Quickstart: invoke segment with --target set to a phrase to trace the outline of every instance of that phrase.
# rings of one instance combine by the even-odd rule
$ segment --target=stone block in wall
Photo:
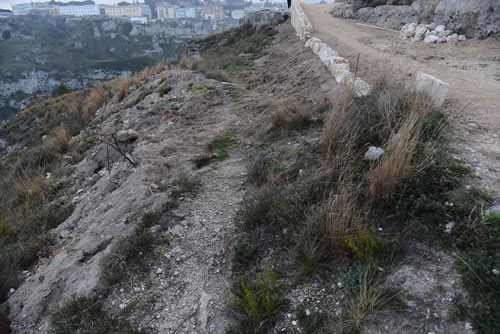
[[[424,93],[429,95],[436,106],[439,107],[443,104],[449,89],[449,84],[431,75],[420,72],[418,72],[416,76],[416,90],[419,92]]]

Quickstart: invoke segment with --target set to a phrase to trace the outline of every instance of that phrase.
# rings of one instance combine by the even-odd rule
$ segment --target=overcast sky
[[[11,9],[12,4],[21,3],[26,3],[31,1],[29,0],[0,0],[0,8],[5,9]],[[98,1],[93,0],[98,4],[114,4],[119,2],[122,0],[96,0]],[[36,0],[38,1],[33,1],[36,2],[45,2],[49,0]],[[67,2],[70,0],[59,0],[58,1]],[[132,0],[131,1],[128,2],[132,2]],[[144,1],[139,1],[142,2]]]

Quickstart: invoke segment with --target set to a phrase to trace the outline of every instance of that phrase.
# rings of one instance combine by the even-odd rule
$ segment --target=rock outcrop
[[[416,22],[426,24],[437,22],[460,34],[464,35],[470,38],[485,38],[492,35],[500,40],[500,1],[493,0],[378,0],[351,0],[350,3],[335,7],[331,12],[335,17],[354,18],[393,29],[398,29],[405,24]]]

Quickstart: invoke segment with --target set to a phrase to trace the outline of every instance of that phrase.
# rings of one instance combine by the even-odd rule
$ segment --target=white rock
[[[308,309],[306,309],[305,312],[306,316],[310,316],[311,315],[311,311]]]
[[[444,232],[448,234],[450,234],[451,233],[454,226],[455,226],[455,222],[450,222],[445,225],[445,230]]]
[[[371,87],[366,82],[359,78],[355,78],[354,87],[354,92],[356,96],[360,97],[369,95],[371,92]]]
[[[352,78],[353,76],[351,72],[347,70],[345,70],[338,73],[338,74],[335,78],[337,82],[338,83],[346,86],[350,84],[352,82]]]
[[[415,35],[412,40],[412,42],[415,42],[420,41],[424,39],[426,34],[428,30],[426,26],[422,25],[419,25],[417,28]]]
[[[458,35],[458,40],[461,41],[466,41],[467,39],[465,35]]]
[[[339,288],[342,288],[343,284],[340,282],[338,282],[337,285]]]
[[[428,35],[426,38],[425,36],[424,43],[436,43],[439,39],[439,37],[434,35]]]
[[[321,40],[317,38],[314,37],[309,39],[305,42],[305,47],[312,48],[312,45],[315,44],[321,43]]]
[[[121,304],[119,304],[119,308],[121,309],[125,309],[123,308],[127,307],[127,304],[123,303]]]
[[[296,326],[297,324],[297,320],[296,322],[295,320],[291,322],[293,326]]]
[[[492,274],[496,276],[498,276],[500,274],[499,270],[498,270],[494,268],[494,269],[491,270]]]
[[[447,38],[445,37],[440,37],[437,41],[436,43],[441,44],[441,43],[445,43],[447,42]]]
[[[364,156],[365,159],[371,161],[376,160],[380,158],[384,152],[384,150],[383,149],[379,147],[371,146],[367,151]]]
[[[473,328],[472,324],[468,322],[465,324],[465,329],[468,330],[472,330]]]
[[[430,30],[433,30],[437,28],[435,27],[439,26],[437,24],[433,22],[434,23],[432,23],[428,25]]]
[[[49,179],[52,177],[52,174],[49,172],[47,172],[46,175],[47,176],[44,178]]]
[[[439,107],[443,104],[449,89],[449,84],[431,75],[420,72],[418,72],[416,76],[416,91],[427,94],[430,96],[434,104]]]
[[[439,37],[441,37],[445,35],[445,31],[446,29],[444,25],[440,25],[436,27],[435,30],[437,33]]]
[[[12,294],[16,291],[14,288],[10,288],[9,292]]]
[[[158,268],[156,272],[157,275],[159,275],[163,273],[163,270],[160,268]]]
[[[458,42],[458,34],[454,34],[452,35],[451,35],[447,37],[446,38],[447,42],[449,43],[453,43]]]
[[[443,36],[445,37],[453,34],[454,33],[450,30],[445,30]]]

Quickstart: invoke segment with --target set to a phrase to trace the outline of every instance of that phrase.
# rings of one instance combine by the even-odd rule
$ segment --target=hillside
[[[125,19],[99,18],[74,18],[31,16],[19,17],[0,19],[0,33],[8,32],[9,39],[0,38],[0,121],[6,118],[5,114],[15,112],[27,106],[31,97],[42,96],[51,96],[62,82],[71,89],[80,89],[84,87],[91,87],[102,82],[121,76],[127,76],[134,72],[155,64],[160,60],[169,59],[173,63],[177,63],[180,59],[185,42],[195,37],[206,36],[217,32],[220,27],[215,28],[209,21],[157,22],[144,25],[132,23]]]
[[[0,151],[2,179],[0,185],[0,299],[12,322],[13,333],[428,333],[497,333],[499,282],[497,257],[500,221],[497,190],[484,187],[495,182],[488,173],[479,179],[467,151],[457,149],[463,135],[462,120],[454,118],[455,99],[450,99],[441,107],[435,106],[431,97],[414,90],[413,72],[381,71],[372,63],[360,62],[359,71],[371,87],[370,94],[356,95],[352,85],[339,85],[322,62],[298,37],[288,20],[290,13],[255,13],[250,23],[223,33],[191,41],[178,68],[161,63],[131,76],[35,103],[0,128],[0,137],[7,141]],[[350,44],[341,39],[334,47],[351,59]],[[313,37],[327,35],[319,29]]]

